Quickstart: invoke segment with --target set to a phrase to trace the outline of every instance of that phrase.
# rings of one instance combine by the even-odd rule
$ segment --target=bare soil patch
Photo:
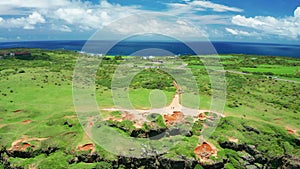
[[[23,137],[22,135],[22,138],[15,141],[14,141],[9,149],[9,150],[13,150],[24,151],[28,148],[26,147],[30,147],[34,148],[35,146],[28,143],[28,142],[36,140],[37,141],[43,141],[49,138],[28,138],[28,137],[24,135]]]
[[[207,119],[206,118],[206,116],[204,112],[202,112],[198,115],[198,119],[203,120]]]
[[[296,134],[296,130],[291,129],[287,129],[288,133],[292,134]]]
[[[231,142],[238,143],[239,140],[236,138],[232,137],[228,137],[228,140]]]
[[[109,117],[105,120],[110,120],[120,122],[124,120],[131,120],[131,121],[135,120],[135,118],[134,114],[133,114],[129,112],[125,111],[126,112],[123,112],[120,118],[113,117]]]
[[[206,162],[210,161],[209,157],[212,156],[216,156],[217,154],[217,150],[212,144],[207,142],[203,142],[201,145],[197,146],[194,150],[194,152],[196,155],[200,160],[200,162]]]
[[[180,111],[174,111],[173,114],[169,115],[168,114],[163,116],[166,124],[172,125],[173,124],[177,122],[183,121],[184,117],[184,114]]]
[[[86,144],[77,146],[77,150],[80,151],[91,151],[91,153],[95,151],[95,147],[94,144],[90,143]]]
[[[74,115],[66,116],[64,116],[64,118],[71,119],[73,119],[77,117],[77,115],[75,113]]]
[[[28,124],[32,122],[32,121],[28,119],[21,122],[23,124]]]
[[[29,147],[35,148],[33,147],[36,147],[28,143],[24,142],[21,143],[17,143],[19,144],[14,145],[13,150],[24,151]]]

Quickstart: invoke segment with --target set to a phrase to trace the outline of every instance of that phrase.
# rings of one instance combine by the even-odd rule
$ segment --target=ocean
[[[201,50],[203,51],[197,54],[215,54],[216,52],[219,54],[250,54],[257,55],[276,56],[280,56],[293,57],[300,58],[300,45],[273,44],[259,43],[230,42],[211,42],[216,51],[208,50]],[[106,53],[110,55],[133,55],[138,54],[137,50],[138,51],[149,49],[153,49],[146,51],[142,52],[143,55],[151,55],[155,56],[156,49],[167,51],[171,54],[176,55],[192,55],[196,53],[184,44],[180,42],[141,42],[123,41],[117,44]],[[82,51],[83,46],[87,42],[84,40],[78,40],[74,41],[32,41],[10,42],[0,42],[0,49],[15,48],[34,48],[51,49],[49,50],[58,49],[62,49],[78,51]],[[93,47],[93,51],[87,51],[90,53],[103,53],[100,46],[106,46],[112,42],[105,41],[97,41],[95,46]],[[204,42],[193,42],[194,45],[199,47],[204,46]],[[161,54],[160,52],[157,52],[157,56]]]

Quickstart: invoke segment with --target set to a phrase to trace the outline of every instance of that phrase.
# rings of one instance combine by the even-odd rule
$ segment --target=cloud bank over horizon
[[[295,3],[288,7],[294,11],[289,10],[284,16],[276,16],[276,9],[267,13],[255,13],[254,9],[248,8],[241,2],[224,3],[217,0],[213,1],[197,0],[158,1],[155,8],[149,9],[150,4],[133,3],[122,4],[122,1],[108,1],[104,0],[100,1],[60,0],[45,0],[41,1],[35,0],[13,0],[9,1],[0,1],[0,8],[0,41],[25,40],[72,39],[86,39],[96,31],[122,18],[125,18],[134,14],[151,13],[173,16],[190,23],[205,33],[211,40],[223,40],[234,41],[238,40],[249,41],[269,41],[280,40],[298,43],[300,36],[300,3]],[[160,24],[153,23],[150,28],[143,27],[140,23],[133,20],[127,24],[136,26],[127,29],[121,25],[111,31],[119,31],[120,34],[130,31],[134,31],[134,28],[144,29],[149,31],[154,30],[160,30],[164,29],[161,25],[173,24],[177,22],[166,19]],[[184,27],[178,22],[174,29],[168,31],[189,37],[193,31]]]

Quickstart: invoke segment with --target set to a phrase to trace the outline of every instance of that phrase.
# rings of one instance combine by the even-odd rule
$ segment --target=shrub
[[[112,164],[107,162],[102,161],[98,163],[97,163],[95,168],[98,169],[111,169],[112,168]]]

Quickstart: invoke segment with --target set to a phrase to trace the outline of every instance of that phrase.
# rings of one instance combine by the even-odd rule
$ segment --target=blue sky
[[[106,28],[103,34],[106,38],[114,38],[113,34],[124,34],[131,35],[142,29],[145,32],[153,32],[158,33],[168,31],[170,36],[178,34],[188,40],[196,40],[193,35],[194,28],[190,28],[191,25],[202,31],[209,40],[216,41],[268,42],[269,43],[287,43],[300,44],[300,0],[211,0],[116,0],[92,0],[88,1],[72,0],[12,0],[12,1],[0,1],[0,41],[51,40],[83,40],[88,39],[97,31]],[[151,19],[152,26],[150,28],[140,24],[146,24],[136,19],[123,19],[129,16],[136,14],[146,13],[144,12],[162,15],[170,15],[177,20],[160,17],[154,23]],[[178,21],[183,20],[188,23],[189,28],[182,22]],[[117,27],[115,22],[120,22]],[[125,25],[120,26],[121,22]]]

